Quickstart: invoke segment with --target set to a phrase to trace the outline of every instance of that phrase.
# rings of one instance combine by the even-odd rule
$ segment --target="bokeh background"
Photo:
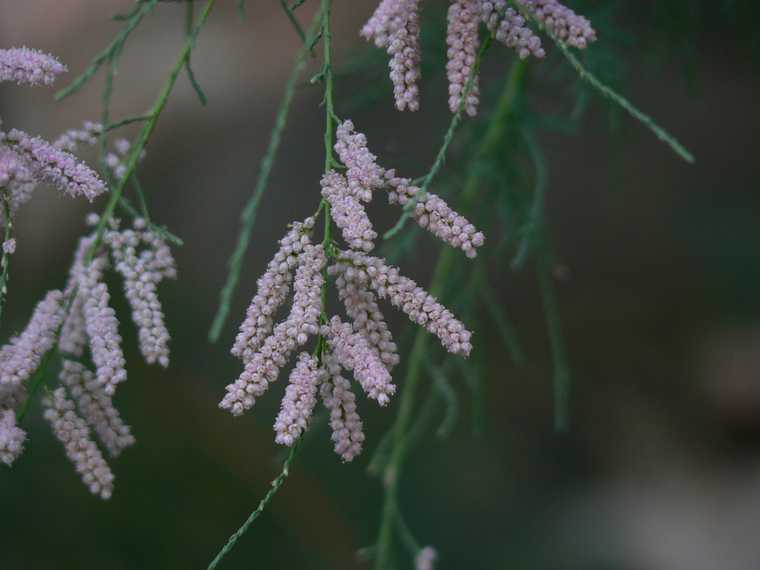
[[[760,238],[757,146],[759,81],[751,26],[752,2],[680,2],[660,3],[673,8],[675,26],[659,29],[656,2],[628,3],[612,16],[623,34],[609,40],[619,56],[607,69],[627,95],[676,134],[698,157],[693,167],[681,162],[645,130],[596,100],[577,131],[542,135],[550,171],[546,216],[562,272],[556,283],[574,381],[571,430],[563,435],[552,430],[551,364],[539,294],[531,271],[510,273],[507,259],[493,265],[499,301],[514,322],[529,355],[528,364],[514,366],[491,330],[478,331],[477,342],[492,354],[483,382],[487,391],[487,429],[473,436],[465,391],[461,423],[449,440],[428,439],[409,460],[400,500],[419,541],[439,548],[441,569],[524,569],[653,570],[750,569],[760,567],[760,543],[755,536],[760,510]],[[139,442],[112,465],[117,476],[115,497],[105,503],[88,495],[35,406],[28,420],[28,449],[12,469],[0,469],[0,566],[1,570],[202,568],[263,495],[283,460],[271,428],[284,382],[277,383],[246,417],[234,419],[216,408],[225,387],[240,371],[228,350],[259,276],[287,223],[315,210],[323,159],[320,90],[301,82],[270,188],[263,200],[230,320],[218,345],[206,341],[242,207],[251,192],[279,98],[298,40],[275,2],[248,1],[248,16],[241,21],[231,0],[222,0],[201,36],[192,62],[210,102],[201,108],[185,77],[180,80],[140,169],[153,217],[186,240],[176,252],[181,277],[160,290],[173,338],[169,371],[144,366],[137,351],[133,325],[122,318],[130,376],[116,400]],[[354,553],[375,539],[382,500],[381,482],[366,473],[368,456],[397,413],[397,403],[378,411],[361,399],[369,452],[348,466],[332,453],[327,426],[319,424],[309,436],[281,493],[225,562],[223,568],[364,568]],[[22,327],[45,290],[61,287],[88,207],[41,189],[20,213],[8,308],[1,330],[4,339]],[[352,116],[386,164],[404,166],[416,177],[430,165],[449,119],[441,80],[430,80],[419,114],[395,114],[389,97],[358,64],[336,84],[337,112]],[[0,46],[30,45],[57,54],[69,67],[72,79],[119,28],[109,17],[132,4],[115,0],[0,0]],[[130,40],[117,77],[114,116],[138,113],[150,105],[182,43],[183,6],[166,2],[147,19]],[[57,105],[50,90],[0,86],[0,112],[5,124],[50,137],[99,115],[100,75],[84,91]],[[336,66],[347,65],[372,49],[356,33],[375,3],[335,0]],[[407,273],[426,284],[439,244],[422,235],[415,254],[401,261]],[[533,63],[527,98],[538,112],[564,108],[542,89],[540,63]],[[499,84],[513,57],[499,48],[482,80]],[[444,2],[430,2],[426,25],[439,25]],[[380,209],[376,225],[389,228],[394,212]],[[398,336],[410,325],[396,317],[391,321]],[[114,294],[118,312],[128,315],[122,296]],[[356,92],[379,93],[357,105]]]

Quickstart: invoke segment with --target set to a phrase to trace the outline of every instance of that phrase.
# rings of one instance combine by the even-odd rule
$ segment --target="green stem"
[[[536,269],[543,305],[548,332],[554,370],[553,375],[553,384],[555,407],[554,419],[555,429],[561,432],[567,431],[569,424],[569,403],[571,384],[571,376],[556,294],[553,281],[551,258],[545,247],[539,257]]]
[[[1,319],[7,295],[8,289],[10,262],[11,252],[6,251],[4,246],[2,256],[0,263],[0,319]],[[3,245],[13,238],[13,219],[11,210],[10,195],[10,191],[6,188],[0,188],[2,195],[2,203],[4,222],[4,238]]]
[[[522,14],[528,20],[533,22],[538,28],[549,36],[564,56],[579,75],[581,79],[587,82],[602,95],[619,106],[650,130],[660,140],[666,144],[679,156],[688,163],[694,163],[695,159],[692,153],[687,149],[672,135],[659,125],[650,117],[637,108],[634,104],[605,84],[584,67],[580,61],[565,43],[560,39],[527,9],[518,0],[510,0],[510,4]]]
[[[382,517],[376,549],[375,570],[390,570],[392,562],[393,532],[393,510],[397,501],[399,484],[403,468],[408,442],[407,435],[414,415],[415,401],[421,377],[421,371],[427,352],[428,335],[425,329],[419,328],[415,335],[413,347],[408,360],[406,376],[400,398],[399,411],[392,429],[393,433],[392,448],[384,479],[386,488]],[[522,85],[526,65],[521,61],[514,64],[487,130],[475,155],[473,163],[477,162],[484,156],[492,153],[504,136],[505,128]],[[444,248],[438,257],[430,288],[430,294],[436,297],[440,295],[444,286],[445,279],[455,259],[455,250],[451,248]],[[478,171],[472,168],[461,197],[462,203],[467,204],[477,199],[479,176]]]
[[[95,239],[85,258],[86,263],[91,262],[97,249],[101,244],[106,227],[123,193],[128,180],[132,177],[142,152],[155,128],[159,118],[167,103],[170,95],[179,75],[190,55],[194,46],[196,37],[208,18],[217,0],[208,0],[193,31],[186,40],[180,55],[151,110],[148,114],[150,118],[145,123],[136,141],[132,146],[127,160],[125,173],[111,193],[109,201],[101,217],[95,233]]]
[[[324,140],[325,144],[325,171],[329,170],[334,163],[333,152],[333,137],[335,116],[333,101],[333,79],[331,69],[331,34],[330,30],[331,0],[322,0],[320,12],[324,53],[324,60],[325,71],[324,75],[326,119]],[[289,473],[290,466],[295,456],[300,443],[300,439],[292,448],[280,474],[272,483],[271,488],[245,522],[230,538],[208,567],[208,570],[214,570],[225,555],[230,552],[239,539],[262,513],[283,484]],[[327,249],[331,244],[331,221],[329,204],[322,200],[320,208],[324,215],[324,229],[323,246]],[[321,321],[326,323],[326,305],[327,271],[325,266],[324,273],[324,282],[321,292]],[[325,343],[323,338],[320,334],[317,338],[315,351],[321,363]]]
[[[332,44],[331,21],[332,0],[321,0],[321,10],[323,22],[321,31],[324,57],[322,78],[324,83],[325,124],[324,139],[325,155],[324,170],[325,174],[334,166],[335,160],[333,152],[335,124],[334,99],[333,95],[334,89],[334,82],[332,66]],[[331,208],[329,202],[322,197],[319,207],[324,217],[324,229],[322,245],[327,256],[332,250],[332,229]],[[326,312],[328,279],[327,265],[323,270],[323,283],[321,291],[321,310],[320,321],[325,324],[328,319]],[[319,336],[318,341],[319,346],[324,349],[324,340]],[[320,362],[323,355],[320,350]]]
[[[309,41],[304,43],[299,50],[292,69],[286,82],[283,96],[277,114],[266,152],[261,162],[259,173],[253,193],[241,213],[241,226],[236,245],[228,263],[229,271],[226,281],[220,292],[220,302],[209,333],[209,342],[217,342],[230,311],[232,300],[239,281],[245,254],[250,244],[259,204],[268,186],[271,173],[280,145],[295,92],[297,82],[305,67],[311,39],[316,36],[316,31],[322,23],[320,10],[309,30]]]
[[[157,4],[157,0],[148,0],[133,12],[128,15],[127,23],[110,44],[105,49],[95,56],[86,70],[66,87],[58,91],[55,95],[55,99],[59,101],[81,89],[95,74],[102,65],[111,61],[122,49],[124,44],[129,36],[142,20]]]
[[[296,444],[292,447],[279,475],[272,481],[270,489],[259,503],[257,507],[249,516],[240,528],[234,533],[230,537],[226,543],[208,566],[206,570],[214,570],[225,556],[232,550],[237,542],[253,523],[264,511],[284,483],[289,474],[291,465],[293,462],[300,442],[296,442]]]

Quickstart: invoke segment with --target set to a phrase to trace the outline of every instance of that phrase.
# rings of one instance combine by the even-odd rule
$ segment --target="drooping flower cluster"
[[[589,21],[557,0],[450,0],[447,31],[447,75],[449,82],[449,108],[456,113],[461,106],[470,117],[476,114],[479,98],[478,78],[474,68],[480,44],[478,24],[483,23],[497,41],[515,50],[522,59],[532,55],[541,59],[545,54],[540,38],[530,25],[545,30],[558,41],[578,49],[583,49],[596,39],[596,33]],[[419,106],[417,82],[420,76],[419,23],[419,0],[382,0],[360,32],[363,37],[386,49],[391,57],[390,65],[396,105],[399,110],[417,110]],[[469,79],[473,82],[467,91]]]
[[[397,176],[395,170],[386,170],[379,166],[374,155],[368,150],[366,137],[360,133],[356,133],[352,122],[348,120],[338,125],[335,149],[340,159],[348,167],[345,174],[331,170],[322,177],[322,195],[333,206],[336,224],[342,231],[343,237],[352,249],[368,252],[373,249],[376,235],[362,204],[371,201],[375,190],[386,189],[390,203],[404,206],[411,200],[416,200],[412,215],[419,225],[453,247],[460,249],[469,257],[475,257],[477,248],[483,245],[484,237],[468,220],[451,209],[443,199],[433,193],[427,192],[418,197],[420,190],[410,179]]]
[[[378,47],[385,48],[390,57],[390,77],[393,83],[396,105],[399,110],[415,111],[419,109],[419,92],[417,82],[420,77],[419,15],[418,10],[420,0],[382,0],[377,9],[361,31],[361,35],[368,40],[373,40]]]
[[[89,427],[83,418],[77,414],[74,402],[69,399],[64,388],[57,388],[53,393],[43,398],[44,417],[51,425],[54,435],[64,446],[67,455],[90,492],[104,499],[110,498],[113,491],[113,475],[101,452],[91,437]]]
[[[56,77],[66,71],[66,67],[53,56],[37,50],[24,47],[19,48],[0,49],[0,82],[14,82],[20,85],[36,86],[41,84],[48,85],[53,83]]]
[[[434,193],[418,197],[419,187],[378,165],[376,157],[368,149],[366,136],[356,132],[350,120],[337,126],[335,150],[345,169],[327,171],[321,181],[323,200],[349,249],[342,250],[328,240],[325,247],[311,244],[314,218],[293,224],[258,283],[258,290],[250,305],[231,352],[242,360],[245,368],[237,380],[228,385],[220,406],[236,416],[251,408],[273,382],[297,347],[303,346],[311,336],[318,336],[314,353],[300,352],[274,425],[277,444],[292,445],[308,426],[319,394],[329,414],[335,452],[346,462],[360,454],[365,436],[350,383],[341,372],[350,371],[368,398],[385,407],[396,391],[390,372],[399,361],[397,348],[377,300],[386,299],[411,319],[438,337],[446,350],[465,357],[471,352],[471,333],[437,300],[382,259],[368,255],[377,236],[364,208],[377,191],[387,191],[390,202],[402,205],[413,199],[418,200],[413,214],[418,223],[449,244],[464,251],[471,258],[485,237]],[[327,316],[324,301],[326,289],[325,276],[332,276],[349,321]],[[294,293],[289,315],[275,326],[276,314],[288,297],[292,281]]]
[[[83,131],[69,131],[53,144],[42,138],[33,136],[19,129],[3,130],[0,120],[0,198],[3,206],[0,210],[0,221],[14,216],[20,206],[27,202],[38,184],[49,184],[70,197],[82,196],[91,201],[107,190],[98,174],[72,155],[77,137],[91,144],[100,131],[100,126],[92,123]],[[8,81],[30,86],[52,84],[57,76],[67,70],[57,59],[40,51],[23,47],[23,48],[0,49],[0,82]],[[5,240],[3,250],[6,255],[15,251],[15,241]]]
[[[90,492],[105,498],[111,497],[114,476],[90,434],[91,428],[110,456],[115,457],[135,442],[130,430],[122,420],[112,401],[117,385],[127,379],[118,319],[110,303],[110,294],[104,278],[107,269],[112,266],[124,279],[125,295],[132,309],[133,319],[138,329],[141,350],[147,362],[168,366],[168,335],[156,289],[161,280],[176,277],[176,267],[170,250],[165,241],[138,218],[130,229],[120,230],[118,220],[112,220],[101,244],[96,246],[97,233],[80,239],[64,292],[52,291],[38,305],[26,329],[0,350],[0,460],[10,465],[21,451],[25,435],[16,424],[16,413],[27,397],[27,383],[40,366],[44,355],[57,345],[61,360],[60,387],[44,398],[45,415]],[[87,351],[95,369],[90,371],[80,360]],[[91,215],[87,221],[94,226],[98,221],[97,216]]]
[[[465,95],[468,81],[475,65],[479,44],[480,0],[453,0],[448,10],[447,43],[447,63],[446,68],[449,85],[449,107],[454,113],[459,107],[462,99]],[[473,77],[472,84],[464,102],[464,108],[466,113],[471,116],[476,115],[479,98],[478,77]]]

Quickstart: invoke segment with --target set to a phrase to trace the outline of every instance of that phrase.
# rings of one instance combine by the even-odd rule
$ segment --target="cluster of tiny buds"
[[[124,423],[118,411],[113,404],[111,399],[101,387],[90,370],[81,363],[64,358],[60,375],[61,382],[76,403],[83,418],[94,430],[101,442],[112,457],[117,457],[125,448],[134,444],[135,440],[128,425]]]
[[[375,400],[382,406],[387,405],[396,388],[392,382],[390,373],[380,359],[376,351],[371,348],[366,338],[361,334],[355,332],[351,324],[342,322],[339,317],[334,316],[329,322],[321,327],[320,333],[326,339],[333,357],[344,368],[351,371],[367,396]]]
[[[354,249],[370,252],[374,247],[374,241],[377,236],[363,206],[350,190],[344,176],[334,171],[329,171],[321,179],[322,197],[330,203],[332,216],[337,226],[341,229],[344,240]]]
[[[321,306],[321,291],[323,283],[322,270],[326,261],[324,250],[321,245],[315,246],[307,243],[299,257],[295,277],[293,303],[289,316],[277,325],[265,339],[259,349],[252,352],[251,356],[246,359],[245,351],[241,351],[245,367],[238,379],[226,387],[226,393],[219,405],[223,409],[227,409],[234,415],[239,415],[254,405],[255,399],[266,391],[270,383],[277,379],[279,372],[296,347],[305,344],[309,337],[317,333]]]
[[[17,426],[15,410],[4,408],[0,410],[0,462],[10,466],[23,451],[23,447],[26,437],[26,433]]]
[[[572,10],[557,0],[516,0],[527,10],[552,34],[560,41],[578,49],[584,49],[590,43],[596,40],[596,33],[588,19],[577,14]]]
[[[389,191],[389,201],[404,206],[411,200],[415,200],[413,216],[419,225],[426,229],[451,246],[462,250],[468,258],[474,258],[477,254],[476,249],[483,245],[485,240],[484,234],[476,229],[468,220],[450,208],[444,200],[435,194],[427,192],[419,198],[420,189],[412,184],[408,178],[401,178],[396,176],[394,170],[388,170],[386,174]]]
[[[325,373],[315,356],[302,352],[299,356],[295,367],[291,373],[285,395],[281,401],[281,408],[274,425],[276,435],[275,442],[291,447],[307,428],[316,404],[318,387]]]
[[[97,446],[90,436],[90,431],[85,421],[76,413],[74,402],[67,398],[65,389],[61,387],[44,397],[42,403],[44,410],[44,418],[49,422],[56,437],[64,446],[67,455],[90,492],[104,499],[110,498],[113,490],[113,474]]]
[[[463,105],[465,112],[472,117],[476,114],[479,100],[478,77],[474,75],[468,93],[467,88],[475,64],[479,44],[478,27],[481,13],[480,6],[480,0],[454,0],[450,5],[448,13],[447,42],[447,75],[449,82],[449,107],[452,112],[457,112],[462,104],[462,98],[465,97]]]
[[[101,123],[89,121],[85,121],[81,129],[70,129],[66,131],[53,142],[53,146],[59,149],[72,153],[76,152],[80,145],[85,145],[92,146],[96,144],[103,130]]]
[[[331,205],[334,219],[348,245],[353,249],[369,253],[374,247],[374,240],[377,236],[362,204],[371,200],[374,191],[383,188],[387,190],[390,203],[405,206],[411,200],[415,202],[413,215],[418,224],[448,244],[461,250],[469,257],[475,257],[477,248],[484,244],[484,236],[468,220],[451,209],[443,199],[430,192],[421,193],[419,188],[413,185],[409,179],[397,176],[394,170],[385,170],[377,164],[375,155],[368,150],[366,136],[355,131],[353,123],[347,119],[337,127],[335,149],[346,168],[346,175],[330,170],[322,177],[322,195]]]
[[[396,390],[390,372],[399,362],[398,350],[377,301],[384,298],[439,338],[446,350],[466,357],[471,352],[471,334],[447,309],[414,282],[378,258],[368,256],[377,236],[364,208],[376,190],[387,189],[390,202],[404,206],[414,201],[413,219],[436,236],[472,257],[485,240],[483,234],[434,194],[425,192],[377,164],[377,157],[369,151],[366,136],[356,131],[351,120],[338,124],[334,148],[346,171],[328,170],[321,179],[322,197],[350,250],[343,252],[330,242],[326,250],[310,242],[315,220],[309,217],[302,223],[293,223],[263,275],[257,281],[257,291],[250,304],[231,351],[245,366],[239,377],[228,386],[219,406],[237,416],[251,408],[277,378],[293,352],[312,336],[319,336],[314,356],[302,351],[291,375],[274,425],[277,444],[292,445],[307,427],[314,408],[317,389],[330,412],[335,452],[348,462],[361,452],[364,434],[349,381],[341,376],[341,370],[350,371],[366,395],[384,407]],[[323,270],[328,256],[334,260],[326,274],[334,276],[338,295],[351,322],[325,315]],[[276,315],[293,286],[294,294],[288,318],[275,325]],[[390,2],[382,5],[390,11],[393,7]]]
[[[506,46],[516,50],[521,59],[532,55],[541,59],[545,54],[540,38],[528,25],[531,19],[537,28],[545,29],[555,40],[581,50],[596,39],[596,33],[588,20],[556,0],[451,0],[448,13],[447,46],[447,74],[449,82],[449,106],[452,112],[458,112],[461,106],[470,117],[476,114],[479,100],[478,76],[474,71],[479,43],[478,27],[481,20],[495,39]],[[389,62],[397,109],[419,109],[418,85],[420,56],[418,0],[382,0],[360,32],[363,37],[386,49],[391,58]],[[471,86],[463,103],[462,99],[471,79]]]
[[[482,20],[495,39],[506,46],[515,49],[521,59],[525,59],[531,55],[538,58],[543,58],[545,54],[540,37],[528,26],[524,17],[513,8],[508,6],[507,0],[491,0],[482,2]]]
[[[348,119],[339,124],[336,130],[336,141],[334,148],[342,162],[346,167],[346,177],[349,192],[359,200],[366,203],[371,201],[373,191],[380,188],[384,185],[384,171],[376,162],[376,156],[369,151],[367,139],[364,134],[356,132],[353,122]]]
[[[169,363],[169,351],[168,344],[170,336],[165,324],[163,310],[158,297],[157,286],[166,277],[175,278],[176,268],[170,250],[164,241],[154,232],[145,231],[146,223],[142,218],[137,218],[134,223],[134,230],[108,231],[105,236],[105,241],[110,247],[116,270],[124,279],[124,289],[126,298],[132,310],[132,318],[138,329],[140,349],[148,364],[158,363],[166,368]]]
[[[335,283],[340,298],[344,304],[347,314],[351,319],[354,328],[367,339],[389,371],[399,363],[400,359],[395,342],[377,303],[375,294],[368,289],[367,273],[348,265],[337,263],[329,268],[328,272],[336,277]]]
[[[117,385],[127,376],[115,311],[109,305],[110,298],[103,274],[109,265],[109,247],[118,272],[124,276],[126,296],[133,310],[133,317],[140,331],[140,342],[146,361],[168,364],[168,339],[155,290],[157,282],[177,275],[174,260],[165,241],[148,227],[140,217],[133,222],[132,229],[118,231],[119,220],[111,219],[102,245],[89,264],[85,261],[95,241],[95,234],[81,238],[71,269],[65,293],[52,291],[39,303],[24,331],[0,349],[0,461],[10,464],[22,450],[25,433],[16,426],[15,410],[26,400],[26,384],[40,365],[43,356],[57,344],[62,357],[59,388],[44,398],[45,418],[49,420],[56,436],[64,445],[67,454],[91,492],[105,499],[111,496],[113,489],[113,476],[97,445],[90,437],[91,428],[111,457],[116,457],[136,440],[111,401]],[[94,373],[74,358],[83,357],[87,346],[95,369]],[[98,224],[99,217],[91,214],[87,220],[90,225]]]
[[[276,312],[284,302],[289,292],[293,273],[298,263],[298,258],[304,248],[310,241],[307,234],[314,227],[315,219],[308,218],[302,223],[293,223],[291,230],[279,241],[279,248],[264,273],[257,281],[258,290],[247,310],[245,319],[235,340],[231,353],[247,363],[272,329]]]
[[[323,356],[323,362],[326,373],[320,388],[320,394],[323,404],[330,412],[330,424],[332,432],[332,439],[335,451],[343,460],[347,462],[352,460],[361,453],[365,436],[363,432],[363,424],[356,410],[356,399],[351,389],[350,382],[341,375],[341,367],[329,353],[325,352]]]
[[[6,133],[0,132],[0,145],[4,145],[26,161],[32,171],[38,176],[40,180],[51,184],[64,193],[74,197],[83,196],[91,201],[105,191],[106,187],[98,175],[91,169],[68,152],[57,148],[45,140],[39,137],[34,137],[17,129],[12,129]]]
[[[385,48],[391,59],[389,60],[390,77],[393,84],[396,107],[401,111],[406,110],[415,111],[419,109],[419,92],[417,83],[420,77],[419,14],[419,0],[382,0],[376,10],[360,32],[365,39],[374,41],[377,46]]]
[[[67,71],[66,67],[53,56],[35,49],[20,47],[21,48],[0,49],[0,82],[14,82],[19,85],[33,86],[40,85],[51,85],[55,80],[57,76]]]
[[[55,290],[47,293],[44,299],[38,303],[28,324],[21,334],[11,339],[10,343],[0,351],[0,387],[4,390],[16,390],[31,377],[39,365],[43,357],[55,344],[57,331],[63,319],[63,292]]]
[[[401,310],[414,322],[425,328],[439,338],[443,347],[453,354],[468,356],[471,350],[471,334],[453,314],[411,279],[400,274],[397,268],[387,265],[384,260],[354,251],[346,251],[339,254],[340,262],[352,266],[366,275],[359,278],[367,281],[380,298],[388,299],[393,305]]]

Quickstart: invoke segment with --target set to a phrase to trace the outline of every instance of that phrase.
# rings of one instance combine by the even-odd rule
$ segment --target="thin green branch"
[[[485,306],[487,315],[492,319],[503,344],[507,349],[513,362],[518,365],[523,364],[528,360],[521,343],[517,335],[515,327],[511,320],[504,315],[503,308],[497,299],[493,289],[484,274],[478,283],[478,292],[481,300]]]
[[[166,104],[179,75],[185,64],[195,44],[196,37],[208,18],[217,0],[208,0],[192,32],[186,40],[178,58],[149,114],[150,118],[145,123],[136,141],[132,146],[126,162],[125,173],[118,182],[116,188],[112,190],[109,201],[101,217],[95,233],[95,238],[91,247],[87,253],[86,262],[90,262],[101,243],[107,225],[123,193],[127,183],[134,173],[141,155],[151,135]]]
[[[512,267],[517,270],[522,269],[531,251],[537,247],[544,224],[544,208],[547,183],[547,171],[545,158],[533,132],[524,128],[523,135],[535,172],[535,185],[533,201],[527,219],[522,228],[522,236],[515,257],[512,262]]]
[[[296,17],[292,10],[288,4],[287,0],[280,0],[280,4],[288,19],[302,43],[306,43],[306,35],[300,23]]]
[[[644,113],[626,98],[605,84],[584,67],[580,61],[565,43],[560,39],[519,2],[515,0],[510,0],[511,4],[527,19],[531,21],[542,31],[548,35],[557,46],[561,52],[582,79],[587,82],[602,95],[625,110],[628,114],[648,128],[660,140],[669,146],[677,155],[690,164],[696,162],[693,154],[687,149],[672,135],[659,125],[649,116]]]
[[[148,114],[144,115],[139,115],[129,116],[122,119],[113,123],[108,124],[103,131],[109,132],[134,123],[143,122],[150,120],[151,115]]]
[[[475,84],[475,80],[479,72],[482,59],[492,42],[492,36],[488,35],[477,53],[475,62],[471,70],[457,109],[452,118],[444,137],[443,143],[438,152],[432,166],[423,179],[421,186],[412,199],[405,204],[402,214],[396,224],[384,234],[383,239],[390,239],[401,231],[413,213],[418,202],[426,197],[429,188],[433,180],[444,164],[449,147],[462,120],[466,102]]]
[[[403,515],[398,505],[395,506],[395,515],[394,517],[398,534],[402,540],[402,542],[412,556],[416,556],[421,549],[420,545],[414,536]]]
[[[376,549],[375,566],[376,570],[388,570],[392,564],[393,538],[393,510],[399,493],[399,483],[403,469],[408,443],[407,437],[414,413],[416,397],[421,377],[420,373],[427,353],[428,332],[420,327],[416,332],[412,350],[407,362],[406,376],[400,398],[398,414],[392,428],[392,447],[384,478],[386,488]],[[507,123],[511,115],[523,83],[525,68],[524,62],[516,62],[510,73],[498,102],[497,107],[473,159],[475,163],[494,151],[504,136]],[[455,250],[451,248],[444,248],[438,257],[430,287],[430,294],[439,298],[444,286],[444,277],[448,274],[455,259]],[[461,196],[462,203],[470,204],[478,197],[479,169],[471,169]]]
[[[230,537],[226,543],[208,566],[206,570],[214,570],[225,556],[230,552],[241,537],[246,533],[249,528],[263,512],[272,500],[282,486],[289,475],[290,469],[295,457],[300,443],[296,441],[284,463],[280,473],[272,482],[269,490],[253,512],[249,516],[240,528],[234,533]]]
[[[2,206],[4,225],[4,239],[2,247],[2,257],[0,260],[0,317],[1,319],[7,296],[9,279],[11,251],[6,248],[6,244],[10,244],[10,241],[13,237],[13,217],[11,207],[10,194],[10,190],[6,188],[0,188],[2,195]]]
[[[555,404],[554,424],[557,431],[563,432],[567,430],[569,425],[569,404],[571,385],[571,376],[565,341],[562,330],[559,308],[553,281],[551,256],[545,247],[539,257],[536,268],[538,281],[545,315],[554,370],[553,375],[554,398]]]
[[[203,106],[207,105],[208,99],[196,77],[191,64],[191,56],[189,55],[185,63],[185,66],[190,83],[200,102]],[[187,0],[186,6],[185,23],[185,34],[187,38],[192,37],[194,20],[194,0]]]
[[[581,78],[587,82],[605,97],[614,102],[654,133],[657,138],[669,146],[682,159],[691,164],[695,163],[695,156],[687,149],[673,136],[655,122],[652,118],[641,111],[627,99],[602,82],[582,65],[578,59],[565,44],[552,37],[565,57],[576,70]]]
[[[445,404],[445,413],[444,417],[436,431],[436,436],[442,439],[448,437],[452,432],[457,422],[459,415],[459,400],[455,390],[451,385],[445,373],[440,367],[431,365],[430,371],[434,381],[435,388]]]
[[[55,95],[55,99],[59,101],[81,89],[97,72],[102,65],[110,61],[119,54],[132,31],[136,28],[145,16],[150,13],[157,3],[157,0],[148,0],[142,3],[127,15],[126,24],[122,30],[118,33],[110,44],[102,51],[95,56],[85,71],[76,78],[66,87],[58,91]]]
[[[250,244],[252,232],[256,219],[259,204],[268,186],[272,169],[280,147],[283,133],[292,103],[298,79],[305,68],[310,42],[305,42],[298,51],[294,64],[286,83],[266,152],[261,161],[259,172],[253,193],[241,213],[241,225],[236,246],[228,263],[228,276],[220,292],[220,302],[209,333],[209,341],[213,343],[218,340],[229,313],[233,296],[238,285],[244,257]],[[314,37],[322,22],[320,9],[309,30],[309,38]]]

